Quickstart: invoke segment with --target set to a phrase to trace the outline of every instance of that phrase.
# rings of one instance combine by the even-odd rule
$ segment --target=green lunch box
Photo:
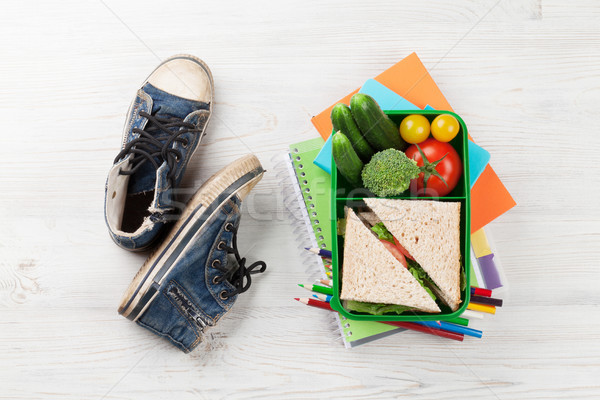
[[[448,201],[459,201],[461,205],[460,228],[460,241],[461,257],[467,285],[461,292],[462,303],[457,311],[452,312],[449,307],[441,307],[442,312],[436,314],[414,311],[410,311],[400,315],[374,315],[354,312],[345,309],[340,298],[341,286],[341,276],[343,264],[343,237],[335,234],[332,243],[332,269],[333,295],[330,303],[332,308],[351,320],[376,321],[429,321],[434,320],[447,321],[459,316],[465,311],[470,299],[470,250],[470,195],[468,153],[468,132],[464,121],[456,114],[450,111],[430,110],[396,110],[383,112],[399,126],[401,122],[406,116],[417,114],[424,115],[431,123],[436,116],[443,114],[453,115],[460,122],[460,131],[450,143],[460,156],[463,163],[463,173],[456,187],[447,195],[443,197],[421,197],[411,196],[408,190],[404,195],[389,198],[400,199]],[[344,177],[339,174],[332,156],[331,202],[332,212],[332,232],[337,233],[337,220],[344,217],[344,207],[356,208],[364,205],[363,197],[376,197],[365,188],[357,188],[350,184]]]

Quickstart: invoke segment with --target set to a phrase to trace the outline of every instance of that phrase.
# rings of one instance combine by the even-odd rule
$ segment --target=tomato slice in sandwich
[[[409,253],[399,242],[396,238],[397,237],[393,237],[395,245],[402,254],[407,258],[413,261],[415,261],[415,260]]]
[[[381,243],[386,247],[388,251],[390,251],[395,258],[406,268],[408,268],[406,259],[402,251],[395,245],[388,241],[384,239],[380,239]]]

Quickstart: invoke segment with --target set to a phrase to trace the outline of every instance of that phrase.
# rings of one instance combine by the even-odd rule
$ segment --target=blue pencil
[[[442,321],[412,321],[415,323],[419,324],[433,328],[441,329],[456,333],[460,333],[466,335],[478,338],[482,338],[482,331]]]
[[[442,329],[451,332],[467,335],[479,338],[483,337],[482,336],[482,331],[442,321],[413,321],[414,323],[436,329]],[[329,303],[332,297],[331,295],[319,294],[313,294],[312,297]]]
[[[329,250],[313,248],[304,248],[307,250],[322,257],[324,257],[330,259],[332,258],[332,252]]]
[[[331,295],[319,294],[313,294],[312,296],[315,298],[319,299],[323,301],[330,302],[332,297]]]

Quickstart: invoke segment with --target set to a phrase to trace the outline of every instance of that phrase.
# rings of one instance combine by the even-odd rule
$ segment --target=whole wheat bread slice
[[[440,290],[436,291],[442,299],[453,311],[457,310],[461,302],[460,293],[460,272],[461,264],[460,241],[460,203],[420,200],[400,200],[365,198],[366,205],[375,213],[404,248],[410,253],[437,285]]]
[[[351,300],[374,303],[397,304],[411,307],[428,312],[440,312],[439,308],[435,302],[406,268],[402,266],[366,226],[351,209],[346,209],[346,223],[342,280],[342,288],[340,296],[341,300]]]

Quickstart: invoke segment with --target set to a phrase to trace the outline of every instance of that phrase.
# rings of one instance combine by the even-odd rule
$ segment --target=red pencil
[[[380,321],[380,322],[400,327],[433,335],[447,338],[459,341],[463,341],[465,335],[438,329],[432,328],[421,325],[408,322],[394,321]],[[327,302],[309,298],[296,298],[294,299],[306,305],[325,309],[330,311],[334,311]]]
[[[474,295],[486,297],[491,297],[492,293],[492,291],[488,289],[481,288],[475,287],[471,287],[471,294]]]
[[[333,311],[328,302],[318,300],[309,298],[296,298],[294,299],[306,305],[325,309],[331,311]]]
[[[429,334],[459,341],[463,341],[465,335],[461,334],[452,332],[441,329],[437,329],[409,322],[399,321],[379,321],[381,322],[390,325],[396,326],[407,329]]]

